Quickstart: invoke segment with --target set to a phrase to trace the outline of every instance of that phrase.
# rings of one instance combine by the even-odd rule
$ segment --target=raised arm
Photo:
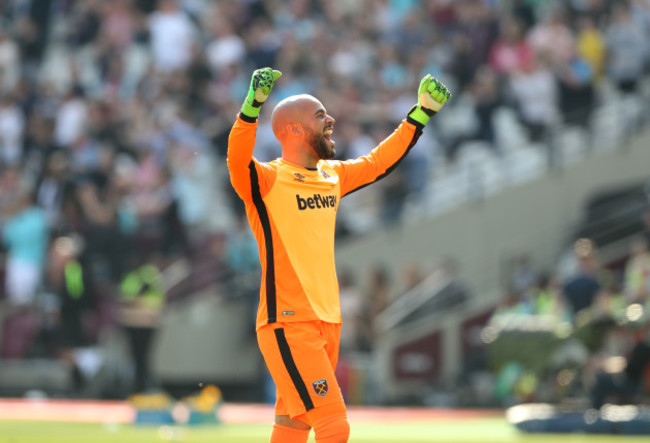
[[[367,155],[351,160],[340,162],[329,162],[337,170],[341,181],[341,196],[351,193],[377,181],[384,177],[392,171],[408,153],[417,141],[429,119],[437,113],[452,96],[442,82],[427,74],[421,81],[418,90],[418,101],[406,118],[395,131]]]
[[[230,133],[228,143],[227,164],[230,174],[231,183],[242,200],[248,201],[252,199],[252,186],[259,185],[261,180],[265,180],[264,167],[253,158],[258,116],[262,106],[266,101],[272,89],[274,83],[282,74],[278,71],[267,68],[254,70],[250,84],[249,91]]]

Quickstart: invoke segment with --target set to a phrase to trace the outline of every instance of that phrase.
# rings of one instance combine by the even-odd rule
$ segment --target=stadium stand
[[[142,265],[155,265],[161,271],[165,296],[162,319],[151,327],[165,325],[165,315],[176,312],[194,318],[186,303],[208,303],[213,296],[229,306],[221,310],[252,318],[257,267],[256,245],[242,219],[242,209],[228,182],[225,159],[227,133],[246,89],[250,70],[274,65],[285,73],[272,96],[273,101],[301,91],[318,95],[338,122],[335,131],[339,159],[362,155],[389,132],[411,107],[411,88],[425,71],[442,78],[455,96],[396,172],[378,186],[360,192],[341,202],[338,232],[339,244],[446,214],[465,203],[482,201],[537,180],[554,180],[560,172],[621,150],[645,134],[648,124],[650,9],[649,1],[464,0],[460,1],[230,0],[30,0],[11,0],[0,3],[0,209],[4,250],[1,353],[26,369],[44,358],[71,370],[68,393],[99,394],[98,387],[79,388],[83,378],[97,373],[96,362],[103,356],[77,352],[103,344],[126,365],[129,359],[119,335],[125,276]],[[279,155],[267,116],[261,119],[256,156],[263,161]],[[350,307],[375,303],[366,293],[366,279],[383,279],[362,269],[354,278]],[[375,332],[368,316],[358,316],[356,328],[366,335],[352,352],[370,350]],[[387,276],[384,306],[405,289]],[[601,240],[599,226],[585,226],[580,235]],[[633,226],[617,247],[622,251],[641,226]],[[129,376],[122,366],[105,369],[115,377]],[[361,90],[371,103],[360,102]]]

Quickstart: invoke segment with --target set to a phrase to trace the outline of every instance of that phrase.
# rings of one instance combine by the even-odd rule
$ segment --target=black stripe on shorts
[[[283,361],[294,385],[307,411],[314,409],[314,405],[307,388],[299,372],[294,360],[283,328],[278,328],[274,330]]]

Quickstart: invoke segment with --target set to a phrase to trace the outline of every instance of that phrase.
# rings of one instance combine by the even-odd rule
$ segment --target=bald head
[[[311,95],[303,94],[289,97],[277,104],[272,113],[272,130],[282,146],[282,153],[283,159],[308,168],[314,168],[321,159],[330,159],[334,157],[336,152],[334,148],[335,143],[331,138],[335,121],[327,112],[321,102]]]
[[[272,128],[276,137],[281,141],[285,138],[285,134],[287,130],[288,125],[296,123],[303,125],[306,116],[312,116],[317,109],[324,107],[319,100],[312,96],[307,94],[301,94],[288,97],[277,104],[272,113]]]

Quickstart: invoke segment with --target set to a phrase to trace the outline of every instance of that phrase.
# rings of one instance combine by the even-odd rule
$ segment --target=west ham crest
[[[328,383],[326,379],[316,381],[312,382],[312,387],[315,393],[320,396],[325,396],[328,392]]]

